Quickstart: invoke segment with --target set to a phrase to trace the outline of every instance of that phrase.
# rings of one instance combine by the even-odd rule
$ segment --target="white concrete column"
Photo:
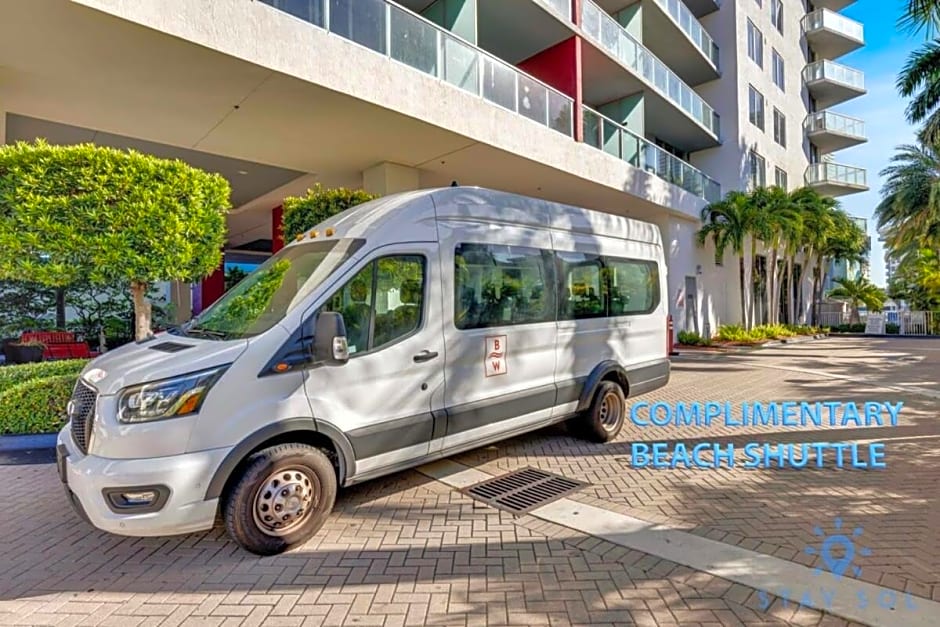
[[[0,145],[5,144],[6,142],[6,112],[0,109]]]
[[[415,168],[389,162],[382,162],[363,171],[363,187],[367,192],[384,196],[398,192],[419,190],[419,171]]]

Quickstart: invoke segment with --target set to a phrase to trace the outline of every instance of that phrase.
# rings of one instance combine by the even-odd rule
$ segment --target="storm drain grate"
[[[561,498],[584,487],[589,484],[532,468],[526,468],[502,476],[487,480],[464,489],[463,493],[494,507],[516,514],[523,514]]]

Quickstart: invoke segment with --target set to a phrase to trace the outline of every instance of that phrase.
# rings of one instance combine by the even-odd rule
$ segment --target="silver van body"
[[[236,308],[228,294],[183,329],[109,351],[85,367],[68,408],[70,422],[58,436],[59,470],[73,505],[97,528],[121,535],[147,536],[185,533],[211,528],[227,495],[252,455],[276,444],[298,442],[323,450],[335,469],[337,486],[346,486],[578,416],[591,409],[599,384],[611,381],[632,397],[668,383],[666,269],[659,229],[652,224],[527,197],[478,188],[454,187],[397,194],[352,208],[297,238],[264,265],[274,291],[246,287]],[[315,359],[310,344],[318,312],[342,310],[342,342],[349,359]],[[260,291],[269,296],[254,332],[225,335],[206,321],[236,318]],[[308,251],[318,251],[315,261],[306,262]]]

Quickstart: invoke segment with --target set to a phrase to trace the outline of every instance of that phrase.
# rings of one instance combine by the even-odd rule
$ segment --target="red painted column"
[[[217,269],[210,275],[202,280],[201,285],[201,309],[206,309],[223,295],[225,290],[224,269],[224,256],[223,261]]]
[[[283,225],[283,207],[280,205],[271,210],[272,220],[272,253],[276,253],[283,248],[285,244],[284,240]]]
[[[568,39],[542,51],[518,64],[519,68],[570,97],[574,100],[575,109],[573,113],[574,125],[574,138],[578,141],[583,141],[583,122],[581,112],[582,103],[581,38],[576,35]]]

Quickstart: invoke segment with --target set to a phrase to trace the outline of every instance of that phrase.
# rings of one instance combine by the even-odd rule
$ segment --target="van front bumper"
[[[205,500],[207,484],[230,449],[217,449],[164,457],[136,459],[110,459],[81,454],[72,439],[67,427],[57,436],[57,466],[69,500],[79,515],[96,528],[115,534],[131,536],[158,536],[182,534],[212,529],[216,518],[218,499]],[[153,492],[157,498],[148,505],[134,505],[121,500],[120,495],[135,492]]]

